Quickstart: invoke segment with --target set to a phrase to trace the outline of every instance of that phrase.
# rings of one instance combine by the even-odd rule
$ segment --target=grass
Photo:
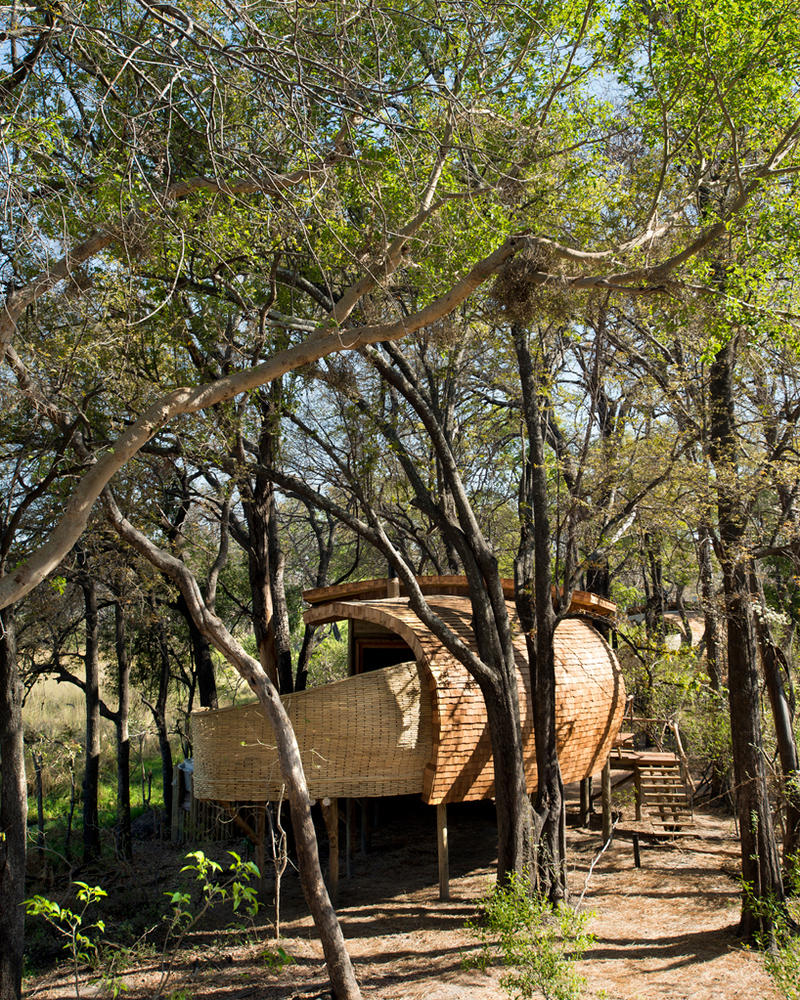
[[[46,849],[58,868],[57,857],[64,854],[71,789],[70,773],[73,773],[76,786],[72,849],[78,853],[82,831],[82,780],[84,763],[83,744],[85,729],[85,710],[82,692],[70,684],[58,684],[53,678],[40,678],[27,697],[23,712],[26,735],[26,766],[28,793],[29,830],[35,842],[37,819],[36,784],[33,754],[42,761],[43,810]],[[145,799],[150,788],[149,807],[163,808],[162,781],[162,764],[155,734],[146,730],[143,716],[131,713],[131,814],[135,818],[147,808],[142,796],[142,772],[145,777]],[[116,822],[117,801],[116,738],[113,723],[101,717],[100,728],[101,757],[98,793],[98,809],[101,828],[110,831]]]
[[[58,771],[51,765],[45,767],[43,775],[45,790],[43,797],[43,812],[46,846],[54,857],[64,854],[71,787],[67,770]],[[139,778],[139,762],[131,769],[131,812],[134,819],[150,808],[163,808],[162,781],[162,763],[159,755],[144,757],[145,774],[149,776],[151,791],[149,806],[143,803]],[[117,780],[115,759],[106,753],[101,759],[98,793],[98,810],[101,830],[111,831],[116,821],[117,803]],[[72,828],[72,850],[78,852],[82,832],[82,759],[76,760],[76,797]],[[28,773],[28,791],[29,833],[34,842],[36,837],[37,807],[32,766]],[[105,840],[112,841],[110,834]]]

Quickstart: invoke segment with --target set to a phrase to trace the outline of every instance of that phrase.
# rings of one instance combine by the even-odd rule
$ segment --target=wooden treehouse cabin
[[[415,615],[398,581],[381,579],[304,592],[307,624],[348,621],[349,677],[282,698],[294,726],[311,795],[327,807],[326,821],[331,839],[331,878],[335,882],[336,800],[415,794],[437,808],[441,895],[447,895],[446,803],[493,798],[494,779],[486,709],[477,683]],[[614,605],[592,594],[575,592],[571,608],[577,617],[560,622],[555,635],[558,747],[565,784],[592,775],[605,764],[620,727],[626,701],[623,679],[616,658],[589,618],[614,614]],[[283,786],[272,729],[259,704],[193,713],[194,794],[199,799],[230,803],[262,803],[281,800]],[[469,645],[475,648],[467,586],[464,577],[421,577],[418,582],[433,610]],[[536,789],[536,766],[529,675],[524,634],[514,636],[528,790]],[[512,621],[516,621],[512,580],[503,584]]]

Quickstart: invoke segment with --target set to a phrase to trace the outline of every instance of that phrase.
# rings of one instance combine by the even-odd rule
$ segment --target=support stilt
[[[610,760],[607,759],[603,768],[602,775],[602,832],[604,844],[610,839],[612,834],[611,789],[611,775]]]
[[[329,843],[328,890],[332,901],[335,905],[338,891],[339,871],[339,834],[338,799],[322,799],[322,813],[328,835]]]
[[[592,778],[590,776],[580,780],[580,809],[579,822],[581,827],[588,827],[590,822],[590,816],[592,812]]]
[[[440,802],[437,806],[437,838],[439,881],[439,899],[445,901],[450,899],[449,878],[449,851],[448,842],[447,809],[446,804]]]
[[[256,862],[260,875],[260,881],[262,885],[264,880],[266,867],[266,854],[265,850],[266,830],[266,810],[268,806],[259,804],[256,808],[256,841],[255,846]]]

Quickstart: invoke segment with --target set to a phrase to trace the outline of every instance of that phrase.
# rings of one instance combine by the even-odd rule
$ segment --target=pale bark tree
[[[320,935],[329,975],[335,995],[346,1000],[360,1000],[361,995],[338,921],[322,878],[315,832],[311,815],[311,802],[302,767],[299,749],[291,725],[276,688],[258,661],[248,655],[207,605],[193,575],[183,562],[155,545],[123,516],[110,492],[106,491],[104,498],[109,519],[122,538],[163,573],[167,575],[180,590],[198,626],[207,638],[241,674],[264,708],[275,733],[283,777],[286,783],[298,854],[298,861],[303,891]]]

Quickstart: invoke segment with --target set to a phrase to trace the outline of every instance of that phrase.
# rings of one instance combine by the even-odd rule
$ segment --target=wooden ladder
[[[636,791],[636,819],[641,820],[642,808],[646,810],[655,831],[671,835],[680,834],[688,828],[694,825],[692,806],[681,769],[679,759],[654,763],[642,763],[637,765],[635,773]]]

